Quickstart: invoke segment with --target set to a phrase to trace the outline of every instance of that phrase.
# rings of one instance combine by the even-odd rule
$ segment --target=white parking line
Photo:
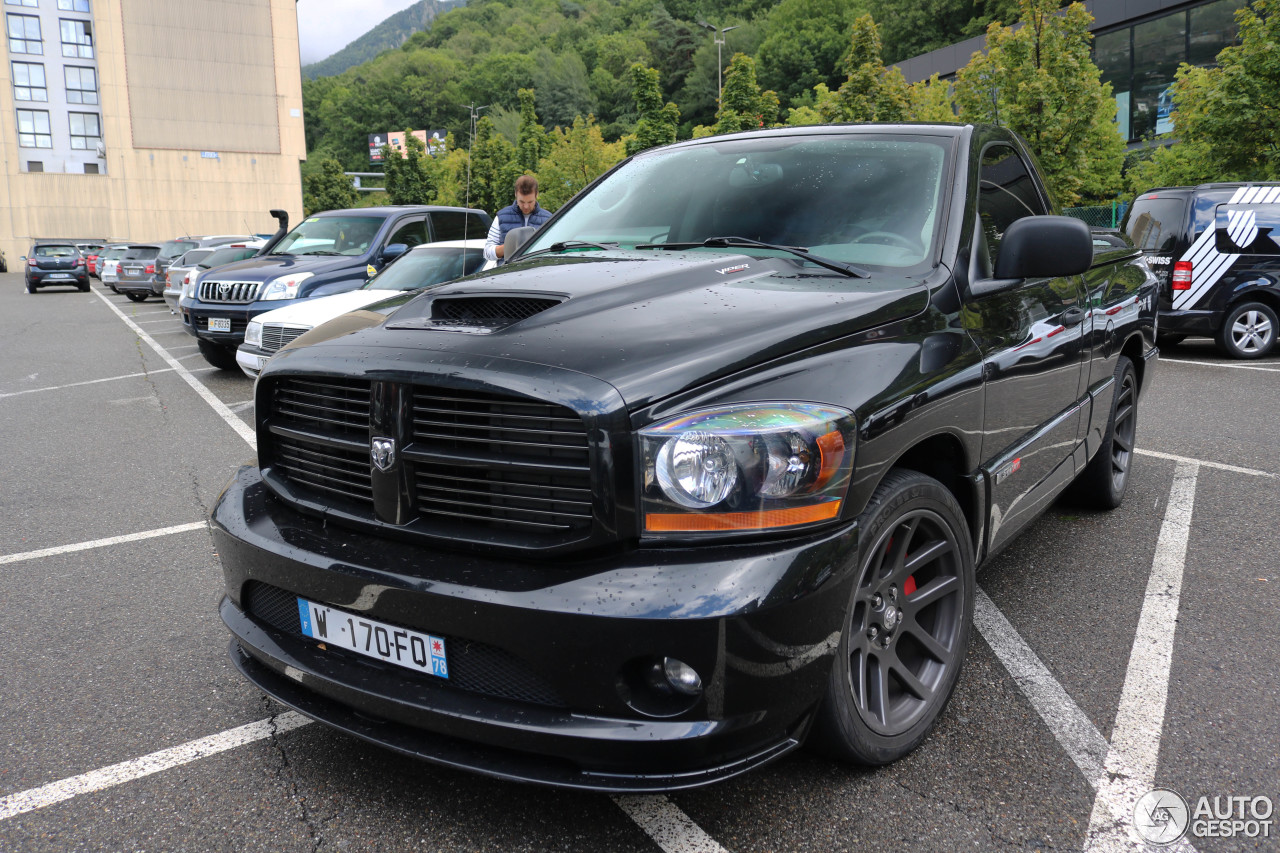
[[[101,293],[95,293],[105,304],[123,320],[126,324],[182,377],[215,411],[231,427],[256,451],[256,437],[253,429],[246,424],[206,387],[186,368],[163,348],[139,326]]]
[[[250,743],[277,735],[308,724],[312,721],[296,712],[289,711],[276,716],[163,750],[135,759],[0,798],[0,821],[82,795],[112,787]]]
[[[50,386],[13,392],[0,393],[0,398],[9,397],[47,391],[53,391],[94,384],[132,378],[142,377],[159,373],[170,372],[174,368],[166,368],[147,372],[143,372],[78,382],[57,386]]]
[[[620,795],[611,797],[615,803],[657,843],[665,853],[725,853],[725,849],[697,825],[689,816],[676,806],[664,795]]]
[[[1280,366],[1275,367],[1229,363],[1207,362],[1162,357],[1160,360],[1161,365],[1168,364],[1184,364],[1200,366],[1220,367],[1268,372],[1280,372]]]
[[[35,559],[153,538],[207,528],[207,522],[202,521],[136,533],[26,552],[0,556],[0,565]]]
[[[1174,461],[1183,464],[1194,464],[1200,467],[1205,467],[1247,475],[1274,478],[1280,477],[1280,474],[1204,460],[1191,458],[1183,456],[1141,449],[1137,449],[1135,452],[1142,455]]]
[[[1133,821],[1134,809],[1139,799],[1153,788],[1166,709],[1175,633],[1199,466],[1192,463],[1179,463],[1174,475],[1168,506],[1157,542],[1154,559],[1105,764],[1105,775],[1097,793],[1084,848],[1087,853],[1107,853],[1144,848]]]

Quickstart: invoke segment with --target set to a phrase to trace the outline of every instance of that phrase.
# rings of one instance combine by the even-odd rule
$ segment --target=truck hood
[[[311,272],[318,274],[342,267],[358,266],[367,262],[360,256],[344,256],[274,255],[270,256],[253,257],[218,267],[205,274],[207,281],[265,282],[278,276],[298,272]]]
[[[373,373],[383,368],[400,373],[420,365],[448,371],[448,363],[519,372],[518,362],[573,371],[610,383],[632,409],[664,397],[811,347],[924,311],[929,293],[922,280],[880,273],[866,279],[850,278],[784,258],[759,258],[729,253],[617,251],[531,259],[364,311],[358,311],[308,333],[302,346],[280,352],[267,370]],[[458,300],[474,300],[480,314],[511,312],[512,299],[525,310],[550,302],[531,316],[512,322],[469,323],[441,320],[443,304],[459,305]]]
[[[350,311],[354,311],[374,303],[398,296],[400,292],[389,290],[365,290],[361,289],[310,299],[304,299],[258,315],[253,322],[294,326],[314,327]]]

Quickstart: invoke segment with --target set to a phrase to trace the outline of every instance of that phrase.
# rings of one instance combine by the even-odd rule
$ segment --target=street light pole
[[[467,173],[464,206],[469,208],[469,193],[471,173],[471,153],[474,142],[474,138],[476,131],[477,118],[480,112],[492,105],[477,106],[473,105],[465,105],[470,111],[470,133],[467,156]]]
[[[724,34],[731,30],[736,29],[738,25],[727,27],[717,27],[705,21],[701,20],[697,22],[702,26],[711,30],[713,34],[713,38],[717,48],[717,104],[719,107],[722,96],[722,75],[723,67],[721,50],[725,42]]]

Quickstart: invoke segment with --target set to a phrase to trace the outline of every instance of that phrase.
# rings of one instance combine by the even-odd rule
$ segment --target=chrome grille
[[[366,442],[369,430],[371,385],[369,381],[320,378],[287,378],[277,383],[274,393],[273,412],[276,423],[292,428],[343,436]],[[366,452],[362,461],[367,469],[369,460]]]
[[[291,437],[278,436],[274,439],[275,447],[273,457],[276,468],[293,483],[331,495],[336,494],[372,507],[373,495],[368,451],[333,447],[322,443],[302,440]]]
[[[246,304],[255,301],[261,282],[226,281],[215,281],[205,280],[200,282],[199,291],[199,298],[202,302],[232,304]]]
[[[271,352],[277,351],[310,329],[312,327],[300,326],[289,326],[277,324],[263,324],[261,348]]]

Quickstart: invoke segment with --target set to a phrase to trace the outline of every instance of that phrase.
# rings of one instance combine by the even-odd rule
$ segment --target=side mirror
[[[539,228],[532,226],[521,226],[513,229],[507,233],[504,242],[504,249],[503,260],[509,260],[536,232]]]
[[[996,279],[1014,279],[1056,277],[1079,275],[1089,270],[1093,261],[1093,242],[1088,226],[1082,221],[1071,217],[1042,215],[1025,217],[1012,223],[1002,236],[1000,250],[995,264],[994,275]]]
[[[381,259],[388,262],[397,258],[406,253],[409,249],[408,245],[403,243],[393,243],[386,246],[382,251],[380,255]]]

